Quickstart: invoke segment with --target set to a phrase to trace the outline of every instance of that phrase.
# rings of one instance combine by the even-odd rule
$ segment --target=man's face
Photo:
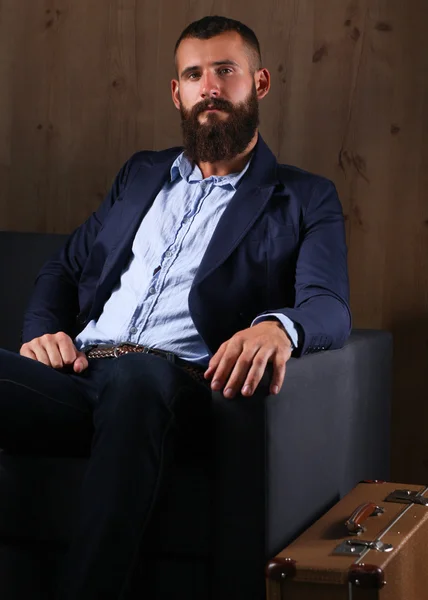
[[[194,161],[213,162],[231,159],[244,151],[254,137],[259,122],[258,102],[269,90],[269,73],[263,69],[254,73],[251,67],[252,55],[237,32],[228,32],[206,40],[189,38],[182,41],[177,51],[176,61],[179,79],[172,82],[173,101],[181,113],[184,144],[187,153]]]

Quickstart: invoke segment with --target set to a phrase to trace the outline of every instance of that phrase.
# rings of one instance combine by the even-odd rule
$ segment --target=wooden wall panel
[[[51,0],[0,0],[0,230],[70,232],[98,206],[120,165],[139,148],[158,149],[181,143],[179,117],[170,99],[170,79],[175,75],[172,54],[176,38],[188,23],[207,14],[225,14],[241,20],[254,28],[260,39],[265,65],[272,71],[272,91],[261,105],[262,133],[280,160],[327,176],[335,181],[346,214],[354,326],[392,329],[395,339],[393,426],[393,476],[403,481],[425,481],[428,477],[428,444],[424,436],[428,415],[428,149],[428,46],[425,33],[428,11],[427,0],[267,0],[260,2],[241,0]]]

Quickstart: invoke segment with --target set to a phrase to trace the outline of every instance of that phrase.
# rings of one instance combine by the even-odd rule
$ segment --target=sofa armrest
[[[248,598],[261,598],[263,581],[258,578],[260,565],[299,534],[361,479],[389,478],[389,425],[392,341],[390,333],[367,330],[354,330],[343,349],[309,355],[289,361],[283,388],[277,396],[267,395],[268,376],[264,378],[262,387],[254,397],[226,400],[219,394],[213,394],[213,429],[215,489],[214,502],[215,525],[214,532],[214,552],[217,565],[216,584],[233,587],[234,572],[240,572],[239,564],[253,564],[257,577],[246,583]]]
[[[290,362],[281,396],[269,398],[267,402],[267,464],[266,468],[267,486],[267,555],[273,555],[306,528],[328,508],[351,489],[361,479],[389,479],[390,431],[390,407],[392,360],[392,337],[388,332],[356,330],[342,349],[321,353]]]

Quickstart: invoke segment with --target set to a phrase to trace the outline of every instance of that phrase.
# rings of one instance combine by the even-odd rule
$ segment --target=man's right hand
[[[65,332],[59,332],[54,334],[46,334],[40,337],[35,338],[29,342],[23,344],[20,350],[20,355],[33,359],[53,368],[58,369],[68,365],[73,365],[73,369],[75,373],[79,373],[85,370],[88,366],[88,361],[86,356],[83,352],[79,352],[74,345],[72,340]]]

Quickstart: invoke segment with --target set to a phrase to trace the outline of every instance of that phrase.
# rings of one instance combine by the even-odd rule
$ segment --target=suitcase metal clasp
[[[422,494],[424,492],[419,492],[408,490],[402,489],[398,489],[386,496],[385,502],[390,502],[410,504],[417,504],[425,506],[428,506],[428,498],[423,497]]]
[[[379,552],[389,552],[393,550],[393,545],[385,543],[379,540],[372,541],[368,541],[358,540],[353,539],[351,540],[346,540],[336,547],[333,553],[334,555],[360,556],[367,550],[375,550]]]

